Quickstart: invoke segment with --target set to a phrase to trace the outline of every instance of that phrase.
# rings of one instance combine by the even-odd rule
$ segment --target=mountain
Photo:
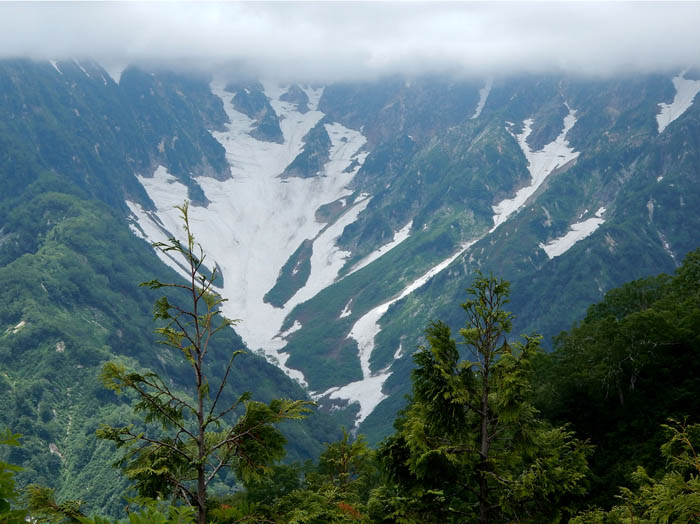
[[[698,71],[591,78],[549,74],[463,79],[429,76],[326,85],[276,84],[261,79],[199,78],[128,67],[116,82],[94,63],[5,61],[1,66],[0,175],[9,195],[2,198],[2,264],[8,282],[20,274],[28,299],[1,309],[0,353],[8,364],[8,384],[57,383],[44,371],[9,358],[20,353],[65,359],[71,352],[60,321],[54,321],[56,333],[31,336],[53,313],[31,322],[29,312],[41,307],[66,308],[65,318],[83,319],[73,339],[102,337],[85,348],[109,346],[89,369],[77,352],[73,361],[91,374],[106,355],[125,355],[142,365],[168,368],[153,357],[146,296],[125,282],[183,271],[176,261],[161,254],[159,261],[146,242],[182,235],[175,206],[190,198],[194,233],[223,275],[220,291],[228,299],[224,313],[242,320],[235,332],[250,350],[278,367],[274,369],[253,355],[237,381],[255,391],[265,382],[267,394],[303,395],[300,384],[335,421],[367,434],[373,443],[385,436],[410,387],[411,358],[430,319],[440,319],[458,328],[462,321],[457,307],[476,270],[495,273],[513,282],[510,309],[517,315],[513,333],[539,332],[548,346],[552,336],[584,317],[587,306],[624,281],[673,270],[698,241],[699,211],[700,104],[693,102],[700,87]],[[46,400],[47,409],[21,404],[6,420],[25,416],[64,417],[47,436],[37,436],[37,443],[67,442],[68,401]],[[70,290],[42,299],[40,280],[58,266],[57,281]],[[80,268],[63,267],[44,253],[67,245],[66,259]],[[124,324],[132,327],[134,342],[124,345],[113,337]],[[83,230],[61,225],[72,216],[64,209],[75,209]],[[117,408],[102,398],[94,407],[106,416]],[[316,418],[319,431],[333,432],[330,419]],[[99,299],[110,296],[133,296],[130,303]],[[42,394],[23,391],[15,394],[41,402]],[[66,368],[60,380],[71,381],[75,369]],[[47,203],[56,194],[71,204]],[[314,449],[312,437],[298,448]],[[20,269],[34,266],[36,273],[24,275]],[[91,329],[90,319],[107,327]],[[67,350],[54,350],[60,340]]]
[[[393,78],[375,82],[318,87],[261,85],[278,118],[284,138],[283,144],[255,137],[257,121],[237,109],[229,91],[213,83],[213,93],[220,97],[230,122],[213,134],[225,148],[233,178],[201,183],[210,205],[194,210],[198,225],[224,274],[231,315],[244,317],[243,339],[308,388],[327,410],[347,412],[346,422],[376,441],[385,434],[408,389],[409,356],[422,340],[422,331],[430,319],[441,318],[458,327],[455,309],[475,271],[492,271],[513,281],[512,307],[517,317],[515,332],[541,332],[547,346],[552,336],[582,317],[588,304],[600,300],[605,291],[628,280],[671,269],[697,244],[697,178],[698,106],[692,102],[700,86],[691,71],[674,76],[634,74],[605,80],[531,75],[474,81]],[[186,188],[162,170],[140,180],[158,208],[154,216],[130,203],[141,234],[158,239],[157,219],[172,233],[175,218],[170,206],[186,197]],[[298,92],[306,95],[297,107]]]
[[[116,457],[113,447],[94,438],[98,424],[137,422],[124,400],[103,388],[98,375],[104,361],[117,359],[136,369],[149,368],[169,377],[174,385],[182,384],[188,370],[165,360],[153,334],[152,305],[157,297],[137,285],[148,280],[177,281],[178,275],[161,263],[148,243],[136,237],[128,228],[126,198],[138,200],[149,209],[154,207],[136,176],[162,164],[187,183],[187,195],[195,204],[207,202],[193,175],[223,178],[230,176],[223,148],[207,130],[226,121],[206,82],[163,73],[153,75],[134,68],[124,71],[118,85],[98,64],[74,61],[51,63],[0,61],[0,180],[4,189],[0,198],[0,363],[0,423],[23,435],[23,446],[9,451],[8,459],[24,468],[17,477],[21,484],[32,482],[56,487],[59,497],[84,499],[89,506],[113,515],[122,511],[125,480],[110,465]],[[250,390],[258,401],[278,397],[305,398],[305,391],[265,360],[250,353],[238,359],[231,376],[232,395]],[[339,436],[337,425],[321,413],[304,422],[285,426],[290,460],[317,457],[323,443]],[[221,334],[212,347],[212,377],[221,373],[218,363],[229,359],[231,352],[246,346],[232,330]],[[94,490],[96,484],[109,489]]]

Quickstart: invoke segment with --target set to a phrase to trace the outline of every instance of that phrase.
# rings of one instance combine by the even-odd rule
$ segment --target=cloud
[[[584,74],[607,74],[631,71],[667,71],[700,64],[700,3],[534,3],[233,3],[4,3],[0,4],[0,56],[42,59],[92,58],[108,66],[145,63],[212,72],[235,71],[285,79],[324,80],[353,79],[393,73],[418,74],[428,72],[446,72],[479,75],[524,72],[562,71]]]

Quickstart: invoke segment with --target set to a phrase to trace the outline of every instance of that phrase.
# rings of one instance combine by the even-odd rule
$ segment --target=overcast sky
[[[476,75],[563,70],[583,74],[608,74],[621,71],[671,71],[700,63],[700,3],[534,3],[257,3],[80,3],[0,3],[0,56],[25,56],[36,58],[90,57],[108,66],[157,62],[171,67],[204,69],[208,71],[241,70],[267,77],[324,81],[359,78],[390,73],[415,74],[440,71]]]

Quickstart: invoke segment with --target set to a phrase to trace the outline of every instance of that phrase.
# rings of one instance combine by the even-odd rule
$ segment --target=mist
[[[530,72],[561,72],[585,75],[608,75],[632,72],[667,72],[700,65],[700,4],[696,3],[488,3],[283,3],[0,3],[0,57],[41,59],[90,58],[110,68],[119,68],[131,64],[146,64],[215,74],[235,72],[276,79],[314,81],[356,80],[391,74],[420,75],[428,72],[478,76]]]

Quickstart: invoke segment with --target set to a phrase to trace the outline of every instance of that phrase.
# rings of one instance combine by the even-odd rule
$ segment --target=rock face
[[[280,96],[281,101],[289,102],[296,105],[297,111],[302,114],[304,114],[310,110],[308,106],[309,102],[309,98],[305,91],[300,87],[295,84],[290,86],[285,93]]]
[[[232,102],[234,108],[239,112],[245,115],[253,121],[252,129],[250,135],[259,140],[279,143],[283,143],[284,140],[277,115],[268,100],[260,83],[251,83],[244,86],[228,84],[226,90],[235,93]]]

